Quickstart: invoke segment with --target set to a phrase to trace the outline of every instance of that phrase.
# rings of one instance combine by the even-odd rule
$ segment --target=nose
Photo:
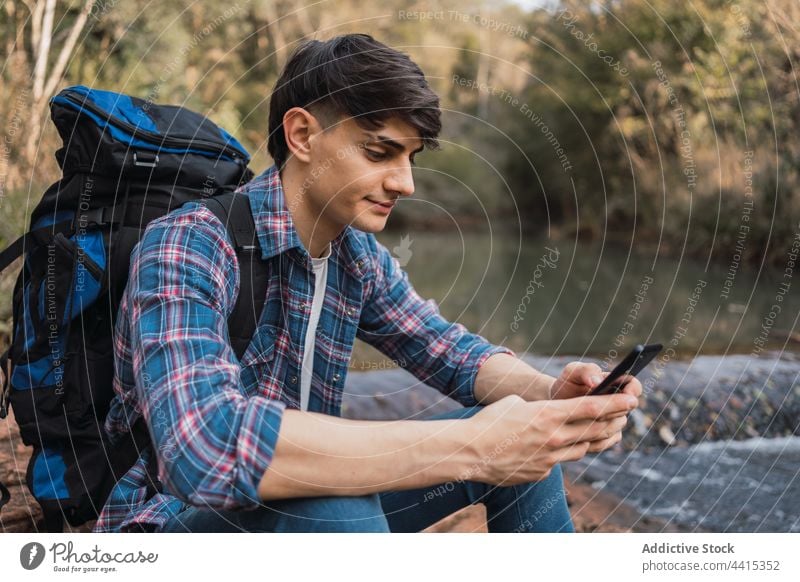
[[[412,196],[415,190],[413,176],[410,163],[402,166],[397,166],[391,170],[384,182],[384,187],[387,191],[396,193],[397,196]]]

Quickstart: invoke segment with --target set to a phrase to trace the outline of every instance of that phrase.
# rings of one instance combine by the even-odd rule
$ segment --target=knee
[[[554,464],[546,478],[538,482],[530,484],[535,485],[540,489],[550,491],[555,494],[560,493],[563,495],[565,494],[563,472],[560,464]]]
[[[270,504],[272,511],[280,513],[278,519],[284,522],[282,529],[293,531],[316,532],[342,532],[382,533],[391,531],[382,509],[378,494],[371,495],[350,497],[334,496],[285,500],[279,504]]]
[[[533,501],[535,505],[546,505],[546,511],[550,510],[554,507],[566,505],[566,491],[564,486],[563,473],[560,465],[556,464],[552,468],[548,476],[541,480],[511,487],[515,492],[517,500],[523,499]]]
[[[528,484],[519,495],[525,499],[521,514],[526,517],[515,531],[522,532],[575,532],[574,527],[569,510],[564,486],[563,473],[560,465],[556,464],[551,470],[549,475],[541,481]]]

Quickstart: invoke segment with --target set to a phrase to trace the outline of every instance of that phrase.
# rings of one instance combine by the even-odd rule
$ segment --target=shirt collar
[[[296,230],[290,213],[287,206],[277,165],[272,165],[245,186],[250,202],[257,235],[261,246],[263,259],[267,260],[291,249],[298,249],[299,254],[304,257],[307,267],[311,265],[309,254],[303,245]],[[331,243],[327,256],[338,255],[345,251],[343,258],[348,266],[355,259],[364,254],[365,250],[349,224]]]

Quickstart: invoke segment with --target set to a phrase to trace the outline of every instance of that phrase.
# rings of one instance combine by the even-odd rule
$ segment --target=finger
[[[580,443],[561,448],[555,454],[555,464],[571,461],[575,461],[583,458],[590,448],[590,443],[585,441]]]
[[[588,386],[594,387],[601,383],[605,377],[610,373],[606,372],[603,372],[601,368],[595,364],[587,364],[586,368],[581,376],[582,383]]]
[[[628,379],[626,384],[623,389],[623,392],[630,394],[638,398],[642,393],[642,385],[639,380],[632,376],[626,376]]]
[[[610,448],[621,441],[623,433],[619,432],[606,439],[601,440],[590,443],[587,453],[598,453],[606,450]]]
[[[550,438],[548,442],[552,448],[559,448],[579,443],[585,441],[592,441],[601,440],[607,438],[623,429],[627,421],[627,416],[622,416],[608,421],[584,420],[571,423],[566,423],[559,428]]]
[[[591,394],[606,378],[610,374],[607,372],[602,372],[599,374],[592,374],[584,385],[578,386],[581,388],[585,388],[584,393]]]
[[[638,401],[634,396],[623,393],[593,396],[583,396],[561,401],[553,401],[565,414],[564,422],[571,422],[590,419],[594,420],[617,413],[630,411],[638,405]]]
[[[606,439],[623,430],[628,421],[626,414],[607,421],[582,421],[566,424],[560,434],[563,438],[568,439],[565,444],[571,444],[583,441],[597,441]]]
[[[625,417],[627,418],[630,413],[630,411],[626,412],[618,412],[600,417],[597,421],[602,422],[606,422],[612,420],[616,418]]]
[[[603,372],[599,365],[594,363],[572,362],[565,367],[562,376],[563,380],[577,384],[594,385],[598,383],[597,378],[602,379]]]

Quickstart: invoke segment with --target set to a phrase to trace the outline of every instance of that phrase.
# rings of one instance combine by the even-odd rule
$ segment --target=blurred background
[[[585,467],[581,476],[630,500],[645,513],[693,527],[800,530],[789,505],[800,502],[797,481],[799,335],[800,163],[800,4],[795,0],[451,1],[320,2],[252,0],[168,2],[137,0],[5,0],[0,9],[0,248],[24,233],[30,212],[59,171],[53,155],[61,144],[48,116],[48,100],[63,87],[76,84],[128,93],[154,102],[180,104],[203,113],[235,135],[253,155],[252,168],[258,173],[272,164],[265,147],[270,92],[283,65],[299,41],[362,31],[408,54],[419,64],[441,99],[443,114],[442,150],[417,156],[416,195],[398,205],[379,239],[395,253],[421,295],[436,300],[445,316],[555,372],[568,360],[587,357],[608,368],[636,343],[660,342],[668,346],[645,380],[649,405],[626,446],[645,457]],[[698,475],[667,492],[632,493],[631,479],[669,481],[688,466],[683,456],[664,465],[663,447],[690,446],[709,439],[742,440],[781,437],[793,448],[727,459],[733,468],[756,456],[768,465],[750,468],[749,476],[717,474],[719,485],[744,484],[746,492],[760,491],[771,466],[785,467],[779,498],[749,515],[726,515],[713,522],[702,508],[709,498],[722,499],[727,490],[702,491],[695,507],[684,506],[701,483],[713,483],[702,471],[725,451],[714,449],[699,457]],[[376,375],[395,365],[360,343],[350,365],[360,386],[405,381]],[[6,343],[11,325],[10,290],[17,272],[10,268],[0,279],[0,343]],[[656,449],[660,470],[650,467],[644,443]]]
[[[0,91],[0,194],[0,246],[20,236],[43,189],[59,176],[53,152],[61,145],[49,117],[48,99],[66,85],[79,84],[129,93],[155,102],[181,104],[202,112],[233,133],[254,154],[253,169],[259,172],[272,163],[265,149],[270,90],[283,64],[300,40],[363,31],[413,56],[440,95],[444,113],[443,150],[419,155],[415,197],[397,207],[381,240],[401,257],[420,293],[438,300],[444,314],[518,350],[554,354],[605,354],[629,321],[625,342],[672,338],[699,280],[706,282],[690,325],[676,347],[682,353],[749,353],[783,281],[793,241],[800,231],[798,82],[794,66],[800,50],[800,5],[792,0],[747,0],[563,2],[384,2],[374,5],[346,1],[309,3],[276,1],[194,2],[7,0],[0,11],[3,58]],[[781,314],[764,338],[769,347],[798,349],[795,326],[800,294],[786,293]],[[548,245],[560,253],[557,267],[544,269],[533,286],[535,267]],[[628,318],[642,282],[654,278],[635,320]],[[1,334],[8,334],[10,303],[0,302]],[[5,273],[3,289],[14,279]]]

